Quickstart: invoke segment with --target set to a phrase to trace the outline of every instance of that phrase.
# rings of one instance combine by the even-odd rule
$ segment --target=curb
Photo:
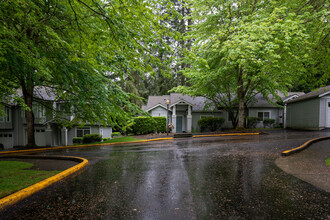
[[[299,147],[284,151],[280,154],[283,156],[287,156],[291,155],[295,153],[297,153],[307,148],[312,144],[317,142],[320,141],[328,139],[330,139],[330,137],[320,137],[322,138],[318,138],[312,139],[306,142],[300,146]]]
[[[230,133],[228,134],[217,134],[211,135],[213,134],[209,135],[196,135],[192,136],[193,138],[204,137],[211,137],[226,136],[241,136],[248,135],[246,136],[251,135],[260,135],[260,133]]]
[[[86,166],[88,165],[88,160],[84,158],[76,157],[72,157],[60,156],[62,157],[57,157],[58,159],[65,160],[65,159],[80,162],[80,163],[70,168],[65,170],[60,173],[55,175],[35,184],[21,190],[1,199],[0,200],[0,210],[1,210],[10,205],[12,205],[25,198],[49,186],[54,183],[59,181],[72,174],[80,170]]]
[[[78,145],[66,146],[52,147],[44,148],[30,149],[24,150],[6,151],[0,152],[0,156],[3,155],[15,154],[28,153],[41,152],[46,151],[50,151],[66,149],[73,148],[82,148],[86,147],[103,146],[116,145],[134,143],[141,143],[154,141],[173,140],[173,137],[169,137],[171,138],[162,138],[152,139],[137,141],[126,142],[108,143],[97,144],[83,145]]]

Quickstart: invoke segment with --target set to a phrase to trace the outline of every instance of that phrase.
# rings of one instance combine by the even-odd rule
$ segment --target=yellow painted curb
[[[30,153],[40,152],[49,151],[59,150],[63,149],[76,148],[93,147],[95,146],[116,145],[134,143],[141,143],[155,141],[169,140],[173,140],[173,137],[168,137],[170,138],[161,138],[144,140],[127,142],[106,143],[98,144],[79,145],[66,146],[52,147],[45,148],[31,149],[24,150],[6,151],[0,152],[0,156],[3,155],[13,154]]]
[[[305,149],[311,145],[313,143],[324,140],[329,139],[330,139],[330,137],[320,137],[322,138],[318,138],[312,139],[299,146],[299,147],[288,150],[282,152],[282,156],[288,156],[294,153],[299,152]]]
[[[259,133],[231,133],[227,134],[218,134],[202,135],[194,135],[193,138],[202,137],[211,137],[226,136],[237,136],[252,135],[259,135]]]
[[[23,189],[4,198],[0,199],[0,210],[9,205],[12,205],[21,200],[45,188],[56,182],[57,182],[74,173],[86,166],[87,166],[88,162],[88,160],[83,158],[77,157],[71,157],[65,157],[67,158],[75,158],[81,160],[82,160],[82,162],[68,169],[67,169],[60,173],[55,175],[35,184]]]

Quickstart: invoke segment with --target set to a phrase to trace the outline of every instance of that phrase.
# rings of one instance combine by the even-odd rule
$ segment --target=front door
[[[177,126],[176,130],[177,134],[178,132],[182,132],[182,116],[177,116],[176,125]]]
[[[326,127],[330,127],[330,99],[328,102],[327,100],[326,111],[326,115],[327,113],[326,118]]]

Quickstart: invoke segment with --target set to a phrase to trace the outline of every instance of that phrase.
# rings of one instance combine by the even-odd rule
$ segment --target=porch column
[[[191,112],[192,106],[189,105],[188,108],[187,123],[187,132],[191,132],[192,130],[192,116]]]
[[[172,124],[174,125],[174,129],[171,130],[173,131],[171,132],[176,133],[176,107],[174,104],[173,108],[172,117]]]
[[[67,129],[68,128],[64,127],[61,129],[62,137],[61,143],[63,146],[67,146],[68,144]]]
[[[50,123],[47,123],[47,126],[45,131],[46,139],[46,146],[53,146],[53,143],[52,130]]]

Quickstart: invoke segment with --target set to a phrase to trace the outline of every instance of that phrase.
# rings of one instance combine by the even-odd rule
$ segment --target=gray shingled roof
[[[187,95],[183,95],[178,93],[171,93],[170,95],[158,96],[149,96],[148,99],[147,105],[142,106],[142,109],[146,111],[147,110],[152,108],[160,104],[161,105],[165,108],[166,108],[166,104],[165,103],[167,99],[170,99],[170,106],[175,103],[180,102],[178,101],[183,100],[191,104],[192,104],[192,110],[195,111],[202,111],[204,108],[206,100],[204,97],[192,97]]]
[[[46,87],[35,87],[34,90],[34,98],[36,98],[48,101],[54,101],[56,99],[56,95],[53,89]],[[21,89],[20,88],[17,92],[19,96],[23,97],[23,94]]]
[[[291,100],[286,103],[291,103],[305,100],[315,98],[328,92],[330,92],[330,85],[324,87],[322,87],[314,91],[308,93],[297,98]]]
[[[192,110],[195,111],[204,111],[204,108],[207,101],[207,99],[203,97],[193,97],[186,95],[185,95],[178,93],[171,93],[170,95],[158,96],[149,96],[147,105],[142,106],[142,109],[146,111],[147,110],[152,108],[160,104],[161,105],[165,108],[166,108],[166,104],[165,103],[168,98],[171,102],[170,106],[180,101],[181,100],[183,100],[191,104],[192,104]],[[249,103],[248,107],[262,107],[260,108],[267,107],[276,107],[272,104],[268,103],[268,101],[260,94],[256,94],[254,102]],[[304,94],[305,93],[299,92],[289,92],[286,97],[283,93],[279,93],[279,97],[280,96],[282,100],[284,100],[293,96],[296,95],[300,96]],[[275,103],[277,102],[274,97],[270,94],[269,99],[273,100]],[[211,112],[214,108],[214,106],[210,108]]]

